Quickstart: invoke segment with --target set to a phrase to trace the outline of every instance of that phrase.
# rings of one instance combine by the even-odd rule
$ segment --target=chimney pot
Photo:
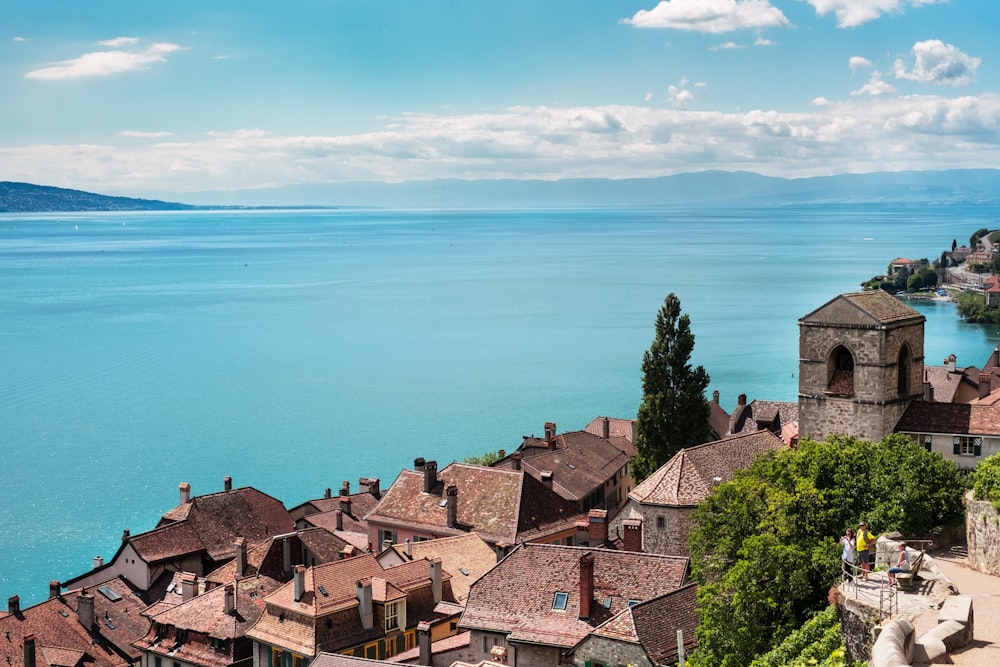
[[[419,471],[423,470],[426,463],[425,459],[423,457],[419,457],[414,460],[414,470]]]
[[[8,613],[12,615],[16,615],[20,613],[19,600],[19,595],[11,595],[8,600]]]
[[[352,505],[351,498],[347,495],[341,495],[339,498],[340,508],[344,514],[351,515]]]
[[[591,610],[594,594],[594,557],[593,553],[588,551],[580,557],[579,565],[580,567],[580,592],[579,615],[580,620],[590,621]]]
[[[423,470],[424,474],[424,493],[431,493],[437,482],[437,465],[436,461],[427,461],[424,466]]]
[[[519,452],[514,452],[511,456],[512,465],[512,469],[519,472],[522,468],[522,454]]]
[[[61,586],[59,580],[50,580],[49,585],[49,599],[61,597]]]
[[[184,504],[190,501],[190,484],[182,481],[179,485],[180,504]]]
[[[96,569],[104,566],[103,556],[98,555],[93,558],[92,563],[92,568]]]
[[[714,404],[718,405],[720,401],[720,393],[718,390],[714,390],[716,391],[713,391],[713,400],[712,398]]]
[[[230,476],[225,476],[224,479],[224,490],[227,492],[232,490],[232,477]]]
[[[300,602],[305,592],[305,572],[306,568],[302,565],[295,566],[294,575],[294,602]]]
[[[747,403],[747,398],[746,394],[739,394],[738,399],[738,406],[745,406]]]
[[[336,530],[340,531],[344,531],[343,524],[343,515],[344,513],[342,509],[339,508],[335,510],[335,524]]]
[[[122,537],[122,541],[123,543],[127,542],[130,536],[130,532],[129,529],[124,529],[123,532]]]

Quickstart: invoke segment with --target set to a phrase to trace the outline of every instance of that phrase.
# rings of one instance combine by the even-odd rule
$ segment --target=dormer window
[[[405,599],[394,602],[388,602],[385,606],[385,632],[404,628],[406,623],[405,614]]]
[[[564,611],[566,610],[568,602],[568,594],[564,592],[556,592],[553,597],[552,608],[553,610]]]

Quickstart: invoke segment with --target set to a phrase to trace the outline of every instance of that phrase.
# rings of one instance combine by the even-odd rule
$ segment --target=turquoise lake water
[[[981,227],[1000,227],[998,207],[863,206],[703,210],[682,208],[526,211],[309,211],[0,215],[0,464],[0,598],[18,593],[26,604],[45,598],[49,579],[67,579],[88,569],[93,555],[113,556],[123,529],[145,531],[178,500],[177,483],[187,481],[196,495],[220,490],[225,475],[278,497],[289,507],[363,476],[379,476],[385,488],[418,455],[445,463],[489,450],[516,448],[524,434],[541,434],[544,421],[555,421],[560,431],[579,429],[597,415],[634,418],[640,396],[641,359],[652,338],[655,314],[669,291],[678,295],[696,336],[694,362],[704,365],[728,410],[741,392],[751,399],[796,400],[798,319],[842,292],[852,291],[898,256],[934,258]],[[955,352],[959,365],[981,364],[1000,341],[1000,330],[962,323],[948,303],[919,305],[927,317],[925,358],[933,365]]]

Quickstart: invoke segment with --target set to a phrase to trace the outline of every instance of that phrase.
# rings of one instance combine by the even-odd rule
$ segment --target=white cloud
[[[789,26],[790,22],[779,9],[770,4],[769,0],[661,0],[652,10],[639,10],[631,19],[624,19],[624,22],[639,28],[665,28],[713,34],[721,34],[738,30],[783,27]]]
[[[12,38],[13,41],[18,42],[25,42],[26,40],[25,38],[18,36],[16,36]]]
[[[686,109],[689,103],[694,99],[694,95],[688,90],[671,84],[668,88],[668,98],[674,109]]]
[[[837,20],[837,26],[843,28],[856,27],[877,19],[882,15],[891,12],[902,13],[907,5],[917,7],[949,1],[947,0],[807,0],[814,8],[818,15],[823,16],[829,13],[833,13]]]
[[[162,131],[154,131],[156,132],[143,131],[127,130],[125,131],[119,132],[119,136],[134,138],[161,138],[173,136],[174,132]]]
[[[653,97],[653,93],[651,92],[646,92],[644,99],[647,102],[651,101]]]
[[[154,43],[144,48],[135,50],[120,50],[117,46],[135,46],[136,38],[126,38],[122,37],[99,43],[115,50],[97,51],[84,54],[74,59],[58,62],[46,67],[30,71],[24,75],[28,79],[56,80],[111,75],[141,69],[153,63],[164,62],[169,54],[184,49],[179,45],[167,43]]]
[[[772,40],[764,38],[759,37],[754,41],[754,46],[773,46],[776,44]]]
[[[881,72],[877,71],[872,71],[869,81],[859,89],[851,91],[851,96],[867,95],[876,96],[896,93],[897,89],[883,80]]]
[[[734,42],[730,41],[710,47],[709,51],[730,50],[735,50],[745,48],[744,46]]]
[[[968,56],[953,45],[944,43],[939,40],[934,39],[915,43],[912,49],[914,56],[914,67],[909,72],[902,60],[898,58],[893,67],[893,73],[897,78],[955,86],[966,86],[973,82],[981,59]]]
[[[183,192],[222,190],[303,183],[366,180],[398,181],[443,178],[503,178],[648,177],[707,169],[747,170],[770,175],[796,177],[833,173],[980,167],[984,164],[1000,164],[1000,93],[952,98],[935,95],[856,95],[843,100],[815,99],[808,111],[786,112],[762,109],[728,113],[644,105],[585,107],[513,107],[492,113],[456,114],[409,113],[385,119],[378,130],[354,135],[280,136],[255,128],[214,133],[196,140],[149,142],[122,141],[121,145],[7,145],[0,148],[0,173],[10,180],[50,183],[99,192]],[[675,85],[674,95],[681,96],[686,90]]]
[[[849,58],[849,67],[852,73],[853,73],[860,69],[872,67],[873,63],[866,58],[858,56],[853,56]]]

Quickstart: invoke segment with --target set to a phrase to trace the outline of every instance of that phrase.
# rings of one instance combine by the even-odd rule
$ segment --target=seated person
[[[902,572],[910,572],[910,567],[909,558],[905,543],[901,543],[898,545],[899,549],[899,554],[896,564],[888,569],[888,583],[893,586],[896,582],[895,574]]]

